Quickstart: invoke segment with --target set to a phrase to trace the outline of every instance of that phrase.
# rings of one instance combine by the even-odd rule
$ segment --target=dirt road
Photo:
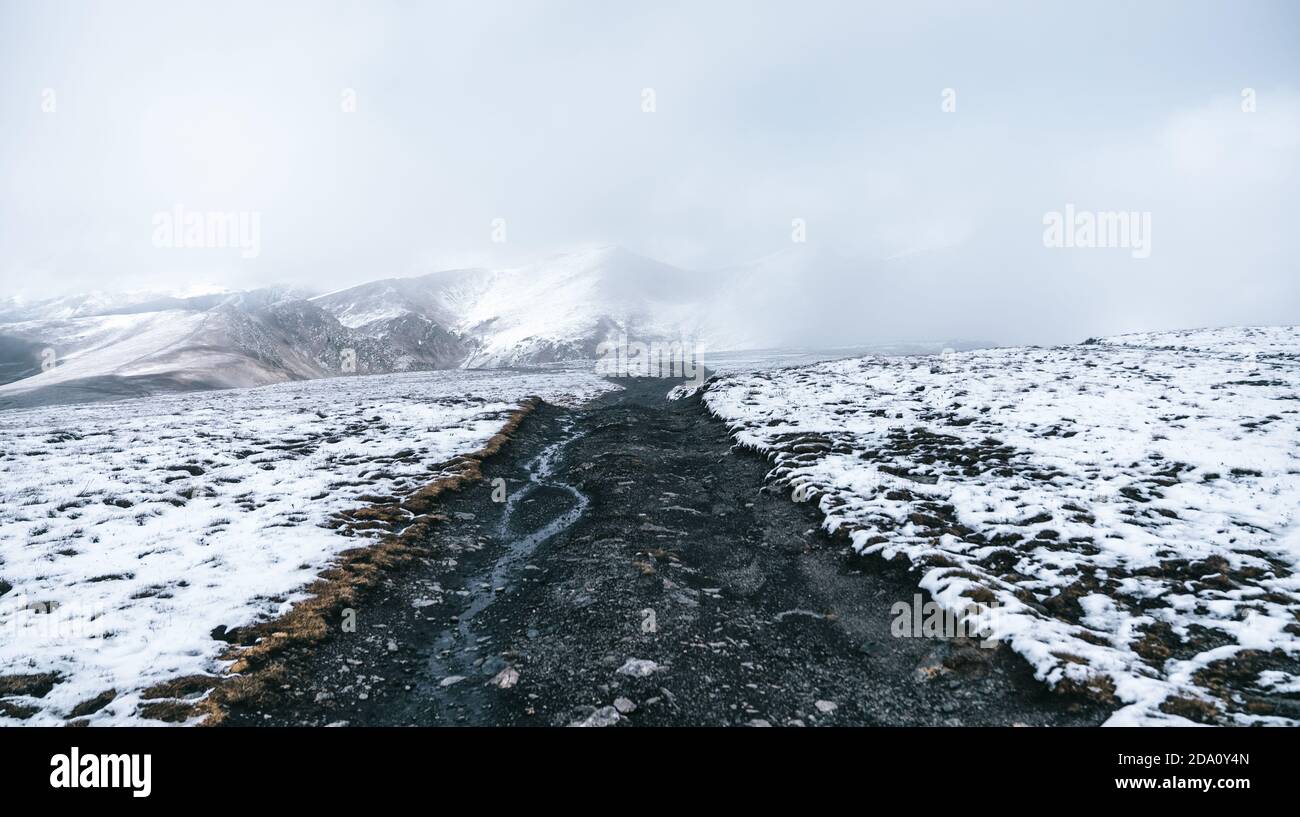
[[[229,724],[775,725],[1096,724],[1107,714],[1095,704],[1050,693],[1009,649],[982,649],[975,641],[891,636],[892,606],[918,596],[914,576],[878,560],[860,560],[818,530],[817,511],[763,488],[767,465],[759,456],[733,449],[723,425],[708,415],[698,400],[665,401],[672,380],[620,380],[625,389],[579,410],[543,406],[527,419],[512,443],[484,465],[485,482],[445,498],[450,522],[436,528],[427,556],[413,567],[391,574],[355,613],[355,629],[285,656],[286,679],[280,692],[258,708],[232,711]]]

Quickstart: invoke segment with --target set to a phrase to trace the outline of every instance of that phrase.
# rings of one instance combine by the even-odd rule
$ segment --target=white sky
[[[880,336],[973,337],[1009,342],[1056,342],[1109,332],[1190,325],[1300,322],[1300,282],[1296,260],[1300,141],[1300,6],[1285,2],[784,3],[751,2],[265,3],[0,2],[0,295],[49,296],[84,290],[299,284],[319,289],[460,265],[507,263],[586,243],[615,243],[685,268],[717,269],[788,249],[793,218],[806,220],[809,246],[862,261],[842,293],[808,292],[873,315]],[[180,203],[191,210],[259,211],[262,251],[252,260],[223,249],[177,251],[152,245],[152,218]],[[1124,249],[1050,249],[1043,247],[1043,214],[1071,203],[1080,209],[1150,211],[1151,256],[1136,260]],[[492,244],[491,223],[506,218],[508,243]],[[340,111],[344,88],[356,89],[357,112]],[[940,111],[944,88],[956,89],[957,112]],[[655,89],[657,111],[642,112],[642,88]],[[1244,87],[1256,90],[1256,112],[1240,110]],[[895,301],[873,314],[867,302],[884,291]],[[52,89],[55,111],[41,110]]]

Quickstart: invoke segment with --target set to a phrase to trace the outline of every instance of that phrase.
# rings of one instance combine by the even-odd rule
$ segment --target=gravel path
[[[355,613],[355,631],[343,627],[322,643],[285,655],[283,688],[254,707],[232,712],[227,724],[776,725],[1097,724],[1108,714],[1094,703],[1053,694],[1034,680],[1026,664],[1005,648],[987,649],[965,639],[905,638],[891,636],[892,606],[918,597],[914,576],[876,559],[862,560],[818,531],[816,510],[762,489],[767,463],[755,455],[733,450],[722,424],[708,416],[697,399],[665,401],[672,380],[620,380],[626,388],[579,410],[543,406],[527,419],[513,443],[484,465],[485,482],[446,498],[447,524],[436,527],[426,559],[390,575]]]

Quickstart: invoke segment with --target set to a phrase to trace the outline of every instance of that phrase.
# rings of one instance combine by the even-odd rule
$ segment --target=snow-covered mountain
[[[688,271],[614,246],[588,248],[505,269],[456,269],[408,278],[382,279],[322,295],[282,288],[182,296],[155,293],[97,294],[34,302],[0,301],[0,407],[191,389],[247,386],[336,375],[434,369],[529,366],[595,358],[599,344],[625,335],[629,341],[690,341],[706,354],[741,350],[841,346],[881,339],[880,324],[897,307],[897,275],[811,247],[799,245],[745,265],[709,272]]]
[[[0,408],[140,395],[158,392],[249,386],[338,375],[454,368],[466,354],[458,339],[434,323],[411,317],[395,318],[381,339],[342,325],[334,316],[307,300],[274,289],[192,300],[165,309],[19,322],[0,326]]]
[[[398,316],[418,316],[448,328],[465,342],[470,352],[462,365],[470,368],[527,365],[593,357],[598,344],[624,333],[637,340],[697,338],[707,333],[706,305],[717,292],[712,279],[635,254],[621,247],[598,247],[556,256],[524,266],[498,270],[475,269],[447,271],[414,278],[376,281],[312,299],[346,325],[382,338],[385,324]]]
[[[441,271],[411,278],[389,278],[366,283],[312,298],[314,303],[332,314],[344,325],[351,328],[360,328],[403,316],[416,315],[449,327],[457,323],[460,317],[481,294],[493,274],[488,269],[464,269]]]
[[[744,265],[711,271],[686,270],[613,246],[590,247],[514,268],[453,270],[414,278],[379,280],[312,299],[349,327],[370,327],[398,315],[416,315],[438,323],[462,338],[471,349],[465,367],[527,365],[592,357],[599,343],[625,333],[629,339],[643,341],[688,339],[710,351],[860,343],[872,337],[866,330],[871,309],[881,309],[882,275],[864,264],[815,247],[797,246]]]

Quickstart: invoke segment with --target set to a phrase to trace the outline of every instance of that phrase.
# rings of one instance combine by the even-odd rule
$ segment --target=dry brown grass
[[[1068,678],[1061,679],[1052,689],[1056,692],[1069,696],[1079,696],[1093,700],[1107,706],[1117,707],[1119,703],[1114,682],[1110,677],[1099,674],[1091,674],[1086,679],[1079,681]],[[1063,656],[1053,653],[1059,658],[1066,660]],[[1084,661],[1075,657],[1079,661]]]
[[[17,674],[0,676],[0,696],[19,695],[28,695],[36,697],[44,697],[61,678],[57,673],[37,673],[35,674]]]
[[[379,540],[340,553],[332,566],[318,574],[318,579],[305,589],[311,595],[278,618],[234,631],[234,644],[219,657],[232,662],[224,676],[188,676],[150,687],[141,696],[147,699],[169,699],[140,706],[141,715],[171,722],[204,715],[203,725],[220,725],[230,706],[256,704],[281,684],[285,670],[274,660],[290,647],[315,644],[328,636],[346,608],[353,607],[377,583],[384,572],[399,569],[428,551],[424,544],[434,527],[448,518],[435,512],[438,498],[445,492],[460,489],[482,480],[481,462],[501,450],[525,419],[542,401],[531,397],[511,413],[506,424],[479,451],[444,462],[442,476],[399,501],[372,505],[338,514],[335,520],[340,531],[349,534],[359,530],[388,529]],[[195,693],[195,685],[212,691],[199,702],[181,700]]]

